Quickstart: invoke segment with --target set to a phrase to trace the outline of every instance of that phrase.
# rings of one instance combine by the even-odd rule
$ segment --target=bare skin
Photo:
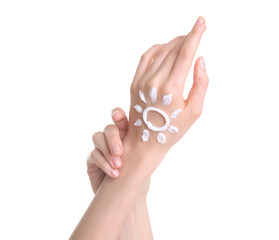
[[[119,175],[118,169],[120,169],[122,165],[121,155],[123,154],[122,142],[127,134],[129,126],[128,120],[124,111],[120,108],[116,108],[112,110],[112,119],[115,125],[107,125],[104,130],[104,132],[98,132],[94,134],[92,138],[95,148],[89,155],[87,161],[87,171],[93,191],[96,194],[105,176],[107,175],[113,178],[117,178]],[[143,187],[142,191],[140,196],[131,210],[125,223],[118,237],[118,240],[132,239],[147,239],[145,240],[153,239],[146,203],[146,199],[150,184],[150,178]],[[115,170],[117,174],[113,174]]]
[[[201,114],[204,100],[209,80],[205,68],[203,57],[198,58],[194,67],[194,78],[193,85],[188,95],[187,99],[183,99],[183,92],[185,81],[190,69],[201,38],[206,28],[204,19],[200,17],[189,34],[185,37],[179,37],[166,44],[152,46],[142,57],[131,86],[131,104],[129,116],[129,127],[127,135],[124,140],[122,145],[124,150],[121,158],[123,163],[117,178],[105,177],[90,205],[73,233],[70,239],[117,239],[130,213],[138,199],[144,186],[154,171],[162,161],[165,155],[177,141],[179,141]],[[181,109],[178,118],[172,119],[172,123],[180,130],[175,134],[167,132],[165,133],[167,141],[164,145],[157,142],[155,132],[150,131],[150,141],[142,143],[141,139],[142,133],[146,126],[135,127],[133,124],[138,118],[138,114],[133,107],[138,104],[145,108],[153,106],[148,97],[146,103],[139,98],[139,91],[142,91],[145,96],[149,96],[149,90],[155,86],[158,91],[157,99],[160,99],[155,106],[161,108],[161,100],[167,94],[171,94],[172,98],[171,104],[163,108],[167,115],[170,115],[174,109]],[[157,122],[156,116],[152,116],[148,121]]]

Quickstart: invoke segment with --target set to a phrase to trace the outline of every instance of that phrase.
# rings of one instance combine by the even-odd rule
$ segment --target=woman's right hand
[[[122,165],[121,155],[123,154],[122,141],[126,135],[129,127],[128,120],[124,111],[120,108],[116,108],[112,110],[112,119],[114,123],[106,126],[103,132],[95,132],[92,138],[95,147],[93,151],[88,155],[87,162],[87,171],[93,191],[96,193],[103,180],[106,174],[113,178],[116,178],[120,175],[118,170]]]
[[[123,147],[122,142],[126,136],[128,131],[129,125],[128,120],[125,113],[123,109],[119,108],[112,109],[112,119],[114,123],[106,126],[103,132],[96,132],[92,138],[95,149],[88,155],[87,162],[87,171],[93,191],[95,194],[100,186],[105,176],[108,175],[113,178],[117,178],[119,175],[118,169],[120,169],[123,163],[122,164],[121,156],[123,152]],[[142,190],[138,200],[140,202],[144,201],[147,195],[149,189],[150,183],[150,179],[148,179]]]
[[[92,138],[95,149],[88,155],[87,162],[87,171],[93,191],[95,194],[101,185],[106,175],[110,176],[112,178],[117,178],[120,174],[118,170],[123,164],[121,157],[124,150],[122,143],[127,134],[129,126],[128,120],[124,111],[120,108],[116,108],[112,110],[112,119],[114,123],[106,126],[103,132],[98,132],[94,134]],[[139,191],[137,198],[128,214],[127,218],[120,231],[117,239],[139,239],[137,238],[146,239],[153,239],[146,203],[146,199],[150,184],[150,178],[148,178]]]

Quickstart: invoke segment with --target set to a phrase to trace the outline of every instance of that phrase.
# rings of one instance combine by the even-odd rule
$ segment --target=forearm
[[[119,235],[118,240],[139,240],[143,239],[148,240],[153,240],[153,238],[149,217],[146,203],[145,201],[140,205],[138,205],[132,208],[126,221]]]
[[[137,199],[135,204],[132,208],[119,235],[118,240],[135,240],[140,239],[152,240],[153,236],[149,218],[146,200],[150,185],[150,180],[152,179],[149,179],[145,184],[145,185],[141,191],[140,195]]]
[[[112,240],[117,239],[130,213],[144,185],[150,177],[153,170],[153,168],[146,165],[147,159],[142,160],[140,154],[130,147],[124,147],[125,151],[122,157],[123,161],[123,166],[121,169],[120,176],[116,179],[111,179],[110,177],[106,176],[103,182],[90,205],[81,220],[70,239],[101,239]]]

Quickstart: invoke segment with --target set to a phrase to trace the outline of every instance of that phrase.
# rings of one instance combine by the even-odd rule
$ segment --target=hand
[[[115,125],[107,125],[104,130],[104,132],[96,132],[92,138],[95,148],[89,155],[87,159],[87,171],[93,191],[96,193],[104,178],[106,174],[113,178],[118,177],[119,173],[118,169],[122,166],[122,162],[121,157],[123,150],[122,145],[122,141],[125,137],[127,133],[129,127],[128,120],[124,111],[120,108],[115,108],[112,112],[112,119]]]
[[[87,159],[87,171],[94,194],[96,193],[102,182],[106,174],[113,178],[117,178],[119,175],[118,169],[121,168],[122,164],[121,156],[123,152],[122,142],[126,136],[128,131],[129,125],[128,120],[124,111],[120,108],[116,108],[112,110],[112,119],[115,125],[107,125],[104,130],[104,132],[98,132],[94,134],[92,138],[95,148],[89,155]],[[150,178],[149,178],[143,188],[139,199],[140,203],[145,200],[149,189],[150,183]]]
[[[155,45],[146,52],[142,56],[133,81],[131,85],[131,100],[129,129],[127,137],[124,141],[130,142],[134,149],[138,148],[140,152],[162,154],[162,156],[182,137],[202,113],[203,104],[209,80],[205,68],[205,64],[202,57],[198,58],[194,67],[194,82],[186,100],[183,97],[183,93],[185,81],[190,69],[201,38],[206,28],[205,21],[201,16],[195,24],[190,33],[186,36],[181,36],[174,39],[167,44]]]
[[[131,209],[135,203],[142,188],[153,172],[162,160],[165,153],[182,137],[201,114],[208,83],[208,78],[205,69],[203,58],[197,58],[194,69],[194,83],[186,100],[183,99],[184,84],[202,35],[206,29],[204,19],[200,17],[190,33],[186,36],[178,37],[167,44],[156,45],[146,52],[141,59],[131,86],[131,102],[128,134],[122,143],[125,150],[121,156],[123,163],[120,176],[116,179],[112,179],[106,175],[102,184],[73,234],[71,239],[87,239],[91,238],[106,239],[115,239],[116,235],[123,226]]]

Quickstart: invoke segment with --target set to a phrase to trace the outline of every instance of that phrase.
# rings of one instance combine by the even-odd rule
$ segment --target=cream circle
[[[143,112],[142,116],[145,123],[150,130],[155,131],[163,131],[167,129],[170,123],[170,121],[168,116],[165,112],[160,109],[153,107],[147,107]],[[147,116],[149,111],[153,111],[159,113],[164,119],[165,120],[165,124],[161,127],[157,127],[152,125],[152,123],[147,120]]]

